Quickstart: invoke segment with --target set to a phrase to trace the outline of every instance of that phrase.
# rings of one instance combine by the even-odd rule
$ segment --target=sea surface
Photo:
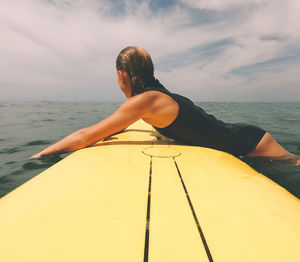
[[[72,132],[84,127],[95,124],[108,116],[118,108],[121,102],[56,102],[50,101],[28,102],[0,101],[0,198],[68,155],[66,154],[59,156],[33,160],[28,158],[32,155],[37,153],[49,145],[59,140]],[[206,111],[224,122],[242,122],[256,125],[265,129],[289,152],[300,155],[300,103],[260,103],[216,102],[200,102],[196,103]],[[300,199],[300,166],[293,166],[268,159],[244,157],[242,160],[258,171],[279,184]]]

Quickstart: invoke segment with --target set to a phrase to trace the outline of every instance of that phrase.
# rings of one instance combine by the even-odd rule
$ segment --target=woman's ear
[[[117,72],[118,76],[118,80],[122,83],[124,84],[125,82],[125,84],[130,82],[129,79],[129,77],[126,71],[122,70],[118,70]]]
[[[118,82],[121,89],[125,94],[128,99],[131,95],[131,86],[129,77],[126,71],[120,70],[117,71],[118,78]]]
[[[118,78],[119,84],[125,85],[126,86],[131,87],[130,80],[127,72],[122,70],[118,70]]]
[[[119,85],[122,81],[122,78],[121,73],[122,75],[121,70],[117,70],[117,78]]]

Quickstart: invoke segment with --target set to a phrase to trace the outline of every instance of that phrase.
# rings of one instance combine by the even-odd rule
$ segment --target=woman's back
[[[153,91],[161,92],[169,96],[177,102],[179,109],[177,116],[174,121],[164,128],[160,128],[153,125],[161,134],[186,144],[202,146],[221,150],[233,154],[237,156],[244,155],[253,149],[266,132],[265,130],[254,126],[241,123],[225,123],[222,121],[217,119],[212,115],[205,112],[201,107],[197,106],[189,99],[180,95],[169,92],[167,89],[156,80],[153,86],[149,86],[145,87],[144,92]],[[251,136],[247,136],[245,131],[251,130]]]

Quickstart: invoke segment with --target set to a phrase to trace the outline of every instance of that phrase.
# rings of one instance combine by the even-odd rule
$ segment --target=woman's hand
[[[30,159],[34,159],[42,157],[41,151],[40,153],[38,153],[34,155],[31,156]]]

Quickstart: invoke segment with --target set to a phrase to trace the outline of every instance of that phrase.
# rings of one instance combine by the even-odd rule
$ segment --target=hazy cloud
[[[192,0],[182,0],[181,2],[193,8],[203,9],[212,10],[216,10],[218,11],[231,9],[237,7],[246,7],[260,5],[268,2],[268,0],[221,0],[223,1],[217,0],[196,0],[198,1]]]
[[[115,60],[120,50],[129,45],[138,45],[147,49],[152,56],[156,70],[156,75],[167,88],[190,97],[194,100],[203,101],[226,101],[287,100],[300,101],[300,77],[298,72],[300,64],[300,2],[291,0],[254,0],[200,1],[184,0],[152,1],[138,0],[134,1],[124,0],[31,0],[23,1],[14,0],[1,2],[0,17],[0,100],[19,99],[99,100],[120,100],[124,98],[116,83]]]

